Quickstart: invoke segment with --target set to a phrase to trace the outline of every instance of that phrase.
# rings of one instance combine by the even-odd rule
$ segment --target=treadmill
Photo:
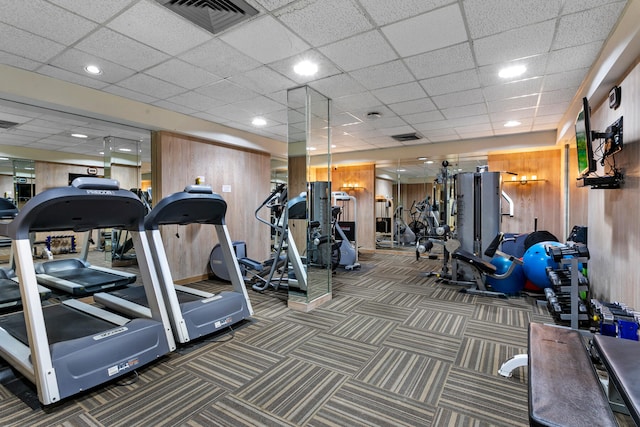
[[[0,234],[11,237],[23,306],[23,310],[0,317],[0,357],[35,385],[40,402],[45,405],[56,403],[65,398],[117,378],[153,361],[175,349],[175,343],[151,257],[149,243],[144,230],[144,206],[132,192],[119,189],[118,181],[107,179],[82,177],[74,180],[71,186],[46,190],[30,199],[12,222],[0,225]],[[139,259],[140,272],[151,309],[151,317],[129,319],[74,299],[69,299],[61,303],[41,306],[29,237],[30,232],[74,230],[80,232],[100,227],[119,227],[131,232]]]
[[[212,191],[210,186],[198,185],[190,185],[181,192],[175,193],[162,199],[145,218],[144,225],[149,238],[155,265],[173,329],[175,338],[180,343],[186,343],[194,339],[213,333],[250,317],[253,313],[252,308],[225,220],[227,205],[223,198]],[[183,286],[175,285],[172,278],[159,227],[171,224],[208,224],[214,226],[222,250],[224,262],[228,270],[233,291],[225,291],[214,294]],[[110,292],[94,294],[94,300],[108,308],[126,316],[144,316],[149,314],[148,301],[139,286],[131,286],[124,289]]]
[[[97,292],[124,287],[136,281],[138,276],[131,273],[92,265],[87,261],[90,241],[88,231],[85,237],[81,257],[46,261],[35,265],[36,277],[38,283],[44,286],[65,292],[75,296],[87,296]]]

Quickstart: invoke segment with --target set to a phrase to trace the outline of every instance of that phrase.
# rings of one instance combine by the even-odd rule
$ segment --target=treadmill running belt
[[[55,343],[93,335],[115,327],[112,323],[97,318],[69,307],[62,304],[54,305],[43,307],[43,311],[47,331],[47,335],[50,345]],[[6,316],[0,317],[0,326],[6,330],[14,337],[26,345],[28,345],[28,340],[23,312],[18,312]]]
[[[109,292],[112,295],[148,308],[148,301],[143,286],[131,286],[126,288]],[[198,301],[203,299],[200,297],[183,292],[177,291],[176,293],[179,303],[182,304],[187,302]]]
[[[101,286],[112,283],[115,285],[119,285],[123,286],[129,283],[129,278],[107,272],[102,271],[89,268],[79,268],[77,269],[62,270],[49,273],[48,274],[57,278],[66,280],[77,284],[89,289],[96,286]]]
[[[18,283],[12,280],[8,279],[0,279],[0,305],[2,305],[18,301],[21,299],[20,289]]]

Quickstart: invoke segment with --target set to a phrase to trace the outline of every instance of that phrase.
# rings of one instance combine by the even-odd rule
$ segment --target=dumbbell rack
[[[578,329],[581,321],[589,321],[588,309],[581,300],[579,296],[580,292],[587,291],[589,288],[587,280],[580,271],[579,264],[588,262],[589,254],[587,248],[583,246],[569,247],[553,247],[549,246],[547,250],[554,260],[559,263],[564,268],[556,269],[547,268],[547,275],[554,288],[545,290],[545,292],[551,313],[557,319],[564,322],[569,322],[571,329]],[[569,296],[569,301],[570,309],[568,313],[563,308],[560,300]]]

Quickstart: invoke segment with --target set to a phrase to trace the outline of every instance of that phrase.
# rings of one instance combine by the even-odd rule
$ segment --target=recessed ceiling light
[[[72,137],[85,139],[89,137],[88,136],[84,134],[74,133],[70,135],[72,136]]]
[[[507,67],[500,70],[498,74],[500,78],[509,78],[516,77],[521,75],[526,71],[526,67],[523,65],[514,65],[516,66]]]
[[[418,157],[417,159],[421,161],[427,160],[427,157]]]
[[[522,124],[521,123],[521,122],[513,120],[509,121],[507,121],[504,125],[504,127],[516,127]]]
[[[257,117],[252,120],[252,124],[255,126],[264,126],[268,123],[267,122],[264,118],[260,117]]]
[[[428,160],[424,163],[428,164],[432,164],[435,162],[432,160]]]
[[[318,69],[318,65],[312,62],[307,60],[303,60],[294,66],[294,71],[298,74],[304,76],[311,76],[317,73]]]
[[[130,152],[133,150],[129,148],[119,148],[118,150],[122,152]]]
[[[315,151],[318,149],[315,147],[307,147],[307,149],[306,147],[307,151]]]
[[[374,111],[366,114],[366,117],[373,120],[381,118],[382,114],[376,111]]]
[[[84,70],[88,73],[94,75],[98,75],[102,74],[102,71],[98,66],[94,65],[88,65],[84,67]]]
[[[404,172],[407,170],[405,169],[398,169],[395,171],[400,172]]]

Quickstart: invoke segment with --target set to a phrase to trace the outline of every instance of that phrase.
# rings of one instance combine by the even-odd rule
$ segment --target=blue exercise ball
[[[523,268],[526,278],[541,289],[551,287],[551,284],[546,273],[546,268],[549,267],[556,269],[559,265],[553,259],[553,258],[546,253],[545,246],[564,246],[562,243],[549,241],[534,244],[526,251],[523,257]]]
[[[510,275],[503,279],[499,279],[487,276],[486,280],[486,284],[491,286],[492,290],[510,295],[517,295],[524,288],[525,280],[524,270],[523,270],[522,265],[517,264],[514,268]],[[496,268],[496,274],[503,274],[507,272],[513,262],[508,259],[500,256],[496,256],[490,261]]]

